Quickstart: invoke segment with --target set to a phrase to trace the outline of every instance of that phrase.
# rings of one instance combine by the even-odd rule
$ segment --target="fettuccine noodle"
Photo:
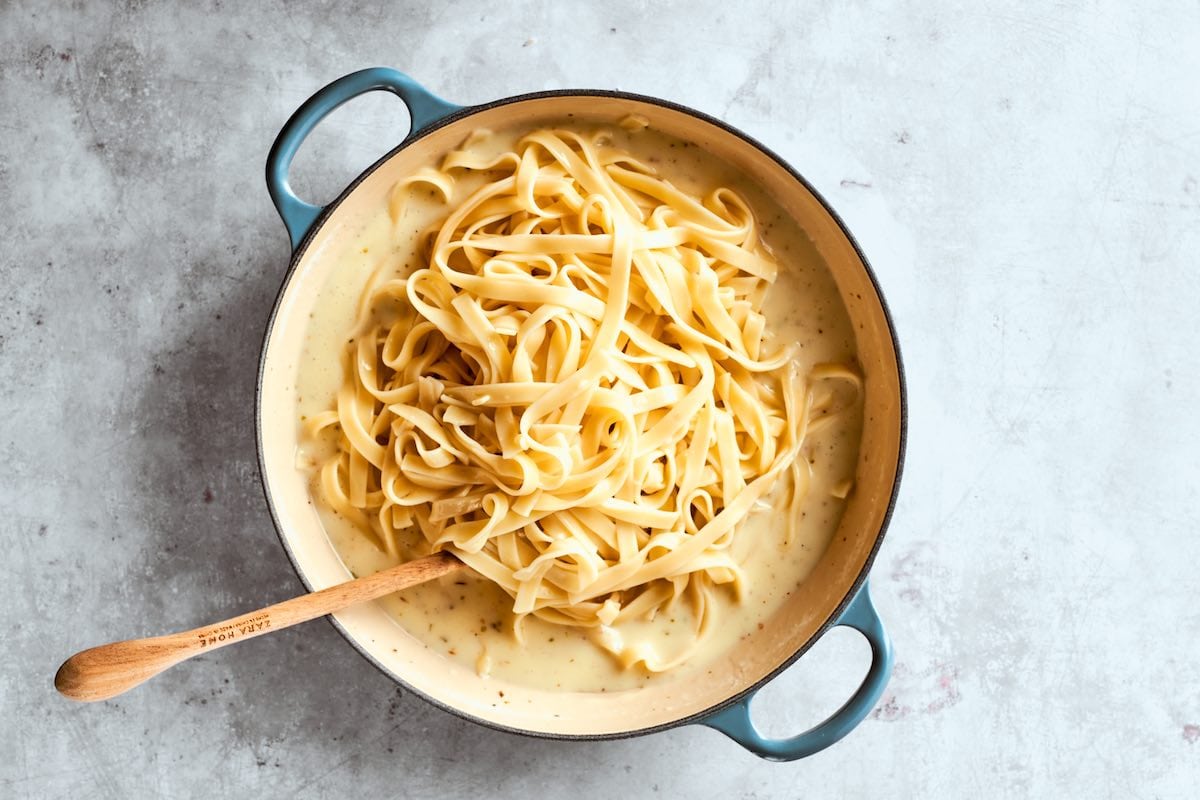
[[[802,375],[789,347],[770,347],[761,303],[780,266],[763,244],[749,205],[731,189],[717,187],[702,198],[686,194],[601,135],[541,128],[523,137],[514,150],[485,158],[474,154],[469,140],[437,169],[422,170],[393,188],[389,213],[401,227],[406,199],[415,191],[436,191],[448,206],[444,219],[429,232],[425,258],[406,278],[380,272],[363,295],[336,408],[307,420],[310,435],[335,430],[337,451],[319,470],[319,494],[331,508],[376,538],[379,548],[396,555],[401,537],[416,527],[430,550],[447,549],[510,594],[517,621],[530,614],[556,624],[595,628],[594,640],[624,664],[662,672],[683,662],[715,619],[715,593],[745,589],[736,538],[741,524],[781,479],[788,483],[789,520],[794,520],[807,483],[809,464],[800,454],[807,435],[846,407],[835,391],[814,397],[817,384],[845,381],[857,392],[862,380],[848,366],[825,364]],[[627,646],[619,632],[622,621],[648,618],[683,601],[693,609],[696,636],[666,652],[644,642]],[[468,172],[487,175],[483,186],[458,199],[456,179]]]

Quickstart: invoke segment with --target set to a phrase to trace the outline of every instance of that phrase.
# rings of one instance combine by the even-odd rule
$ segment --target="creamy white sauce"
[[[760,625],[812,571],[837,527],[844,503],[830,493],[854,474],[862,415],[855,409],[809,439],[804,453],[813,463],[813,477],[791,545],[785,543],[787,527],[776,512],[752,514],[736,535],[745,557],[746,593],[739,603],[724,589],[716,623],[691,660],[671,672],[655,675],[638,668],[624,670],[591,640],[588,630],[558,626],[530,617],[525,620],[523,645],[512,635],[511,599],[499,587],[466,571],[389,596],[380,601],[405,630],[434,651],[490,675],[490,679],[549,689],[607,691],[636,688],[652,682],[686,679]],[[783,267],[764,304],[769,328],[777,341],[795,342],[801,367],[823,362],[852,362],[855,355],[853,331],[832,279],[807,237],[769,198],[700,148],[650,130],[626,131],[612,122],[613,143],[651,164],[679,188],[699,196],[722,184],[738,191],[754,209],[764,239]],[[357,303],[369,278],[381,267],[404,274],[412,270],[419,232],[449,211],[432,190],[427,198],[408,203],[401,223],[394,226],[384,206],[339,255],[320,304],[310,321],[297,377],[299,419],[330,408],[343,377],[345,345],[353,330]],[[353,575],[369,574],[397,563],[348,522],[325,508],[317,499],[315,503],[330,541]],[[681,648],[692,635],[693,618],[686,602],[678,603],[672,613],[620,626],[625,641],[653,640],[661,653],[669,656],[673,639]],[[478,146],[495,150],[510,149],[521,131],[498,132]],[[323,448],[316,442],[298,457],[298,469],[309,469]],[[461,179],[455,197],[461,200],[475,184]],[[591,130],[598,126],[570,124],[576,130]]]

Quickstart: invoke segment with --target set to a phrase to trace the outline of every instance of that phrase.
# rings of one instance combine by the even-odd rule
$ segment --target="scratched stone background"
[[[597,797],[792,798],[822,796],[959,797],[1194,797],[1200,777],[1200,539],[1197,535],[1200,249],[1200,12],[1195,3],[995,2],[532,3],[60,3],[0,2],[0,453],[4,558],[0,558],[0,797]],[[908,366],[912,431],[902,498],[872,577],[874,595],[897,645],[896,672],[881,706],[844,742],[802,763],[768,765],[709,729],[687,728],[635,740],[582,745],[531,740],[482,729],[427,706],[372,669],[323,621],[209,655],[112,702],[80,707],[55,696],[50,680],[61,659],[85,645],[199,624],[290,596],[301,588],[277,544],[258,484],[251,413],[260,335],[290,253],[262,183],[264,156],[281,123],[311,92],[347,71],[379,63],[405,69],[449,99],[468,104],[541,88],[612,87],[666,97],[722,117],[778,149],[828,196],[860,237],[893,307]],[[407,119],[395,98],[375,95],[347,106],[316,133],[296,162],[304,196],[324,201],[406,133]],[[838,630],[768,690],[754,713],[770,733],[794,732],[836,708],[865,670],[866,645]]]

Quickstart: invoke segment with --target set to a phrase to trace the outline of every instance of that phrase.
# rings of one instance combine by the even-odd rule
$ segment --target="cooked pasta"
[[[802,375],[790,347],[772,342],[761,306],[780,266],[762,241],[751,207],[735,192],[718,186],[702,197],[691,196],[600,134],[541,128],[525,135],[513,150],[480,156],[474,137],[446,156],[439,169],[425,169],[394,186],[388,211],[399,229],[413,192],[437,192],[447,211],[427,235],[423,258],[401,274],[381,269],[363,295],[335,408],[307,419],[309,435],[335,437],[338,446],[319,471],[319,495],[392,555],[415,528],[429,550],[447,549],[510,594],[518,637],[526,614],[560,625],[594,628],[594,641],[625,666],[663,672],[683,662],[715,620],[717,592],[741,593],[745,579],[740,564],[752,542],[738,542],[739,528],[780,480],[787,484],[790,525],[808,483],[809,462],[800,455],[807,435],[847,407],[847,391],[832,390],[840,382],[857,394],[862,381],[849,365],[821,364]],[[690,604],[696,628],[690,642],[626,644],[619,631],[622,621],[652,617],[680,602]],[[459,191],[467,173],[486,177],[469,193]]]

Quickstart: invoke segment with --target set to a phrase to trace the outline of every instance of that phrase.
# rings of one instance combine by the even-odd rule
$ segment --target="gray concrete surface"
[[[0,455],[3,501],[0,570],[0,797],[275,797],[1188,797],[1200,781],[1200,714],[1197,491],[1200,202],[1200,13],[1194,3],[1162,3],[1153,13],[1118,2],[747,3],[453,4],[286,3],[42,3],[0,3]],[[888,696],[863,726],[835,748],[790,766],[762,763],[712,731],[694,728],[600,745],[545,742],[491,732],[451,717],[398,690],[321,622],[212,654],[111,703],[78,707],[53,695],[50,680],[60,660],[81,646],[203,623],[300,590],[277,542],[257,482],[251,417],[259,339],[289,254],[262,182],[264,156],[281,122],[314,89],[349,70],[378,63],[405,69],[447,98],[468,103],[549,87],[614,87],[667,97],[723,117],[775,147],[815,181],[857,230],[893,305],[907,357],[912,407],[910,457],[901,503],[873,576],[874,593],[897,644],[898,662]],[[315,136],[296,164],[305,196],[324,200],[406,132],[402,107],[390,97],[371,97],[346,108]],[[794,731],[836,706],[866,664],[862,642],[838,631],[776,684],[756,712],[772,732]]]

